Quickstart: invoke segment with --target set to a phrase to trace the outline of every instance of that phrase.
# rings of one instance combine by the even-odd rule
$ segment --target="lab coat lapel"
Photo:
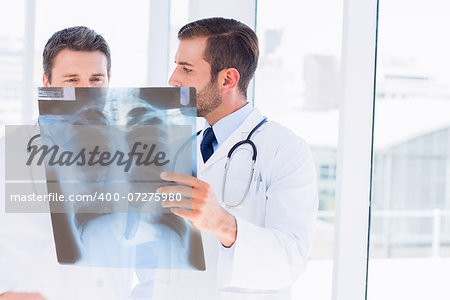
[[[201,135],[197,138],[197,148],[198,154],[197,158],[198,164],[198,171],[199,173],[213,165],[218,161],[227,156],[230,149],[238,142],[246,138],[248,134],[263,118],[261,114],[258,109],[254,109],[246,119],[231,136],[226,139],[223,144],[219,146],[206,163],[203,163],[203,159],[200,150]]]

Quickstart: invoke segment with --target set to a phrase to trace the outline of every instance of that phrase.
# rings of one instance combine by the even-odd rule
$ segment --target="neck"
[[[206,115],[205,118],[210,125],[212,126],[220,120],[225,117],[240,109],[247,104],[247,103],[246,99],[242,99],[239,101],[235,101],[234,105],[226,106],[227,101],[224,101],[222,105],[221,105],[213,111]]]

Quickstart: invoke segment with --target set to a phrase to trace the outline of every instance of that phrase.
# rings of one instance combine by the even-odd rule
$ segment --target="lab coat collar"
[[[224,117],[218,121],[212,126],[217,142],[217,146],[214,147],[215,150],[230,136],[233,134],[246,119],[250,115],[253,110],[253,108],[251,104],[247,102],[243,107],[232,113]],[[206,128],[211,127],[205,119],[205,126],[203,130],[206,130]]]
[[[219,146],[206,163],[203,163],[203,159],[202,159],[200,150],[201,134],[197,139],[197,151],[198,173],[211,166],[221,159],[226,156],[233,145],[242,140],[246,139],[249,133],[263,118],[263,117],[259,110],[255,108],[240,126]],[[256,131],[262,130],[261,128]]]

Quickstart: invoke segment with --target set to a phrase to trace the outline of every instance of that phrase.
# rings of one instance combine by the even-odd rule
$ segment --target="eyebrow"
[[[65,78],[73,77],[77,77],[80,75],[76,74],[69,74],[62,76]],[[105,77],[105,74],[101,73],[95,73],[97,74],[92,74],[89,76],[100,76]]]
[[[192,67],[195,66],[187,62],[180,62],[174,61],[175,63],[179,65],[183,65]]]

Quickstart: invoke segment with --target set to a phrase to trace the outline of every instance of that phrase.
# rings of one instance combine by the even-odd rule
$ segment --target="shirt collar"
[[[247,102],[243,107],[236,111],[228,115],[221,119],[212,126],[217,142],[219,146],[241,125],[250,114],[253,110],[253,107]],[[210,127],[209,122],[205,122],[205,129]]]

